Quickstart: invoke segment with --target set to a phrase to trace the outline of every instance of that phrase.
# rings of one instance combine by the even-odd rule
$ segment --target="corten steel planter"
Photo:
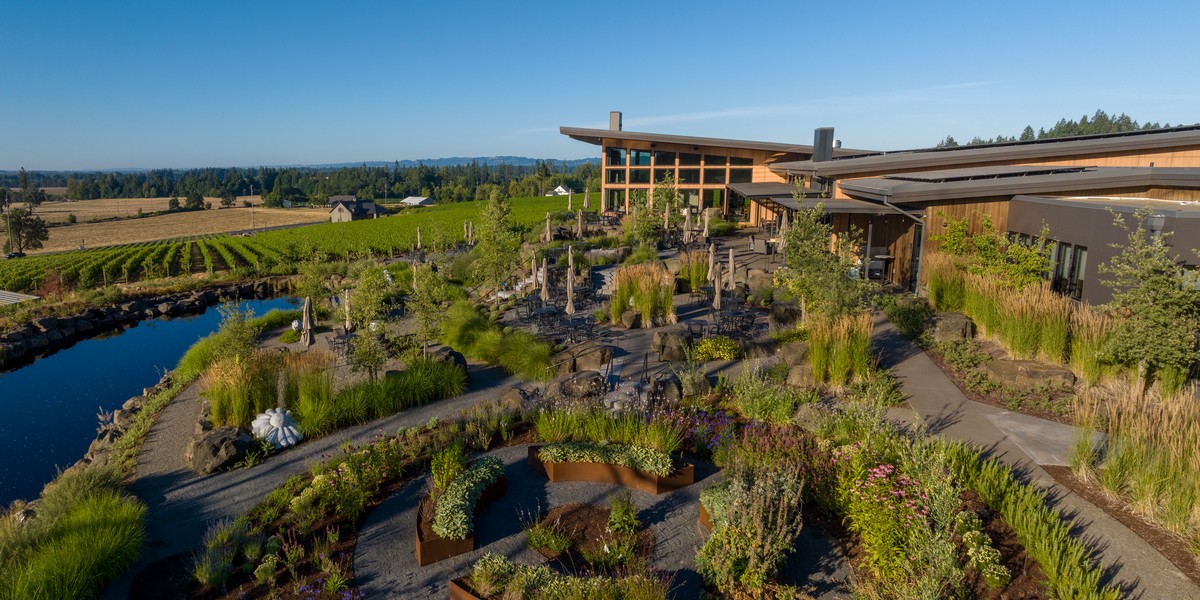
[[[687,462],[668,477],[663,477],[621,466],[603,463],[569,462],[544,462],[536,455],[542,446],[529,446],[528,463],[537,471],[545,474],[551,482],[584,481],[619,484],[653,494],[660,494],[680,489],[695,482],[695,466]]]
[[[465,578],[456,578],[449,581],[450,600],[486,600],[481,597],[476,595],[470,587],[465,582]]]
[[[428,539],[422,534],[422,525],[426,503],[422,502],[417,514],[416,541],[416,557],[419,566],[426,566],[445,559],[472,551],[476,545],[473,534],[462,540],[453,540],[442,538],[433,533]],[[476,504],[474,513],[477,517],[483,507],[505,495],[505,480],[503,476],[485,489]]]
[[[714,528],[714,524],[710,516],[701,502],[699,505],[699,523],[711,532]]]

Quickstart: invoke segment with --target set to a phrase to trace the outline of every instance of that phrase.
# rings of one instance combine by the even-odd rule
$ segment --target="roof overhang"
[[[617,130],[568,127],[562,126],[559,133],[577,140],[596,145],[605,145],[605,140],[626,140],[700,147],[731,148],[757,150],[773,152],[812,155],[813,147],[809,145],[689,136]],[[870,151],[834,148],[834,156],[859,154]]]
[[[811,209],[823,203],[825,212],[833,214],[894,214],[899,211],[882,204],[853,199],[821,197],[822,190],[807,188],[798,190],[794,185],[782,183],[743,183],[727,185],[727,188],[741,196],[759,203],[773,210],[782,210],[795,211],[801,208]]]
[[[1157,130],[1146,130],[1100,135],[1044,139],[1020,142],[874,153],[859,152],[854,156],[835,156],[834,160],[814,162],[810,160],[773,163],[771,168],[777,172],[795,175],[812,174],[827,177],[839,177],[865,173],[882,173],[1006,163],[1012,164],[1069,157],[1085,158],[1102,154],[1150,150],[1168,150],[1181,147],[1200,147],[1200,125]]]
[[[1200,219],[1200,201],[1183,201],[1146,198],[1102,196],[1053,196],[1017,195],[1012,199],[1012,203],[1026,203],[1052,205],[1099,210],[1111,210],[1124,213],[1133,213],[1144,207],[1149,207],[1157,212],[1170,213],[1175,217]]]
[[[992,177],[947,181],[913,181],[901,178],[873,178],[841,181],[837,184],[844,194],[857,199],[904,204],[916,204],[938,201],[997,196],[1031,195],[1107,189],[1152,187],[1150,186],[1200,188],[1200,168],[1167,168],[1113,167],[1109,168],[1090,168],[1079,171],[1030,175],[1018,177]]]

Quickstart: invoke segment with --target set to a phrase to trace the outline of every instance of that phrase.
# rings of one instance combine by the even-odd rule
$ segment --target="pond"
[[[145,320],[130,328],[104,337],[88,339],[11,372],[0,373],[0,511],[16,498],[34,499],[60,468],[66,468],[84,456],[97,431],[97,412],[117,409],[128,399],[158,382],[164,371],[173,367],[191,345],[219,327],[221,314],[211,306],[204,314],[187,317]],[[274,309],[295,309],[297,301],[289,298],[241,302],[258,316]]]

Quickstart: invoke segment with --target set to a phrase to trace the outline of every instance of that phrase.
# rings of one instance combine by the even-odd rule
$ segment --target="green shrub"
[[[630,493],[626,491],[609,498],[610,510],[610,516],[608,522],[608,531],[620,535],[631,535],[641,526],[637,518],[637,509],[632,501]]]
[[[285,344],[292,344],[300,341],[302,332],[289,328],[280,335],[278,339],[279,342]]]
[[[122,493],[120,472],[110,468],[96,467],[63,475],[43,490],[37,517],[20,526],[12,514],[0,518],[0,579],[0,598],[53,600],[96,597],[110,580],[130,567],[138,558],[143,541],[145,506],[136,499]]]
[[[467,459],[464,445],[460,443],[455,443],[434,453],[431,459],[431,475],[433,486],[433,493],[436,498],[446,491],[450,484],[454,481],[467,469]]]
[[[916,339],[924,332],[926,322],[934,311],[926,299],[907,296],[898,296],[890,294],[884,294],[879,297],[879,302],[888,318],[901,333],[910,338]]]
[[[799,388],[774,381],[770,378],[768,370],[755,363],[748,363],[734,384],[733,393],[734,408],[747,419],[777,423],[790,423],[801,405],[813,403],[819,399],[815,390]]]
[[[482,315],[472,302],[464,300],[451,304],[441,324],[443,343],[461,352],[468,358],[500,366],[510,373],[532,380],[544,380],[550,376],[548,369],[551,352],[551,346],[527,331],[512,329],[501,329],[493,322]]]
[[[632,265],[650,263],[658,261],[658,255],[657,251],[653,246],[645,245],[638,245],[621,264]]]
[[[668,593],[667,580],[640,574],[627,573],[619,577],[594,576],[584,577],[560,574],[553,571],[545,565],[531,566],[516,564],[501,555],[487,553],[472,568],[470,582],[475,591],[486,597],[518,598],[532,600],[559,598],[584,598],[598,600],[666,600]]]
[[[560,555],[568,551],[572,545],[571,538],[557,529],[553,524],[547,525],[540,523],[534,523],[525,529],[530,547],[544,551],[554,556]]]
[[[546,462],[580,462],[618,465],[662,477],[670,476],[676,470],[673,459],[668,454],[651,448],[622,444],[606,444],[582,442],[558,442],[543,446],[539,451],[539,458]]]
[[[736,341],[726,336],[718,336],[702,339],[691,347],[690,359],[702,362],[716,360],[735,360],[741,357],[742,349]]]
[[[504,466],[500,459],[490,456],[486,456],[479,459],[463,472],[447,484],[445,490],[437,500],[433,525],[434,532],[446,539],[466,539],[473,531],[474,510],[480,497],[487,488],[503,476]]]
[[[712,216],[709,222],[709,233],[711,237],[722,237],[730,235],[736,231],[737,227],[736,223],[731,222],[717,216]]]

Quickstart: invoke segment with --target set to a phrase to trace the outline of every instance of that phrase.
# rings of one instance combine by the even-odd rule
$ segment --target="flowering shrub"
[[[483,491],[503,476],[503,463],[498,458],[489,456],[479,459],[460,475],[448,484],[445,490],[437,500],[433,525],[433,531],[443,538],[459,540],[466,539],[473,530],[474,509]]]
[[[716,449],[728,445],[735,434],[733,413],[720,411],[711,412],[705,411],[692,411],[666,410],[655,415],[656,420],[674,423],[683,434],[684,446],[703,459],[710,459]]]
[[[668,454],[651,448],[622,444],[614,444],[579,442],[559,442],[541,447],[538,457],[545,462],[579,462],[613,464],[664,477],[670,476],[675,470],[674,460]]]
[[[691,359],[696,361],[703,362],[715,360],[734,360],[741,357],[742,349],[733,339],[725,336],[717,336],[703,339],[691,347]]]
[[[956,521],[956,529],[962,537],[963,544],[966,548],[970,566],[978,570],[983,576],[986,583],[991,587],[998,588],[1006,586],[1011,581],[1011,575],[1006,567],[1000,564],[1001,556],[999,550],[992,546],[990,538],[982,530],[982,523],[978,516],[972,511],[962,511]]]
[[[845,492],[848,514],[849,528],[861,537],[866,555],[866,563],[882,578],[888,578],[902,571],[906,560],[907,530],[926,519],[928,512],[922,503],[927,497],[920,488],[917,482],[898,472],[893,464],[880,464],[867,470],[864,479],[850,484]]]

